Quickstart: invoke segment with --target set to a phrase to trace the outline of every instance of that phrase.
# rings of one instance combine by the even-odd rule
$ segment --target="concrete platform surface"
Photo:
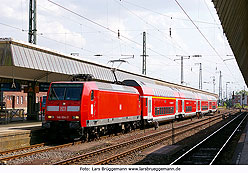
[[[15,149],[25,147],[42,142],[43,140],[43,136],[42,127],[41,129],[42,123],[40,122],[20,122],[18,123],[12,123],[4,125],[0,125],[0,152],[3,151]]]
[[[240,143],[241,141],[243,145],[242,146],[241,152],[240,153],[240,157],[238,159],[237,163],[240,165],[248,165],[248,124],[247,122],[246,127],[244,133],[245,135],[243,137],[241,136],[242,137]]]
[[[22,132],[26,132],[34,129],[38,129],[36,128],[39,127],[41,128],[42,124],[42,122],[22,122],[18,123],[12,123],[4,125],[0,125],[0,135],[2,135],[7,133],[10,134],[8,133]]]

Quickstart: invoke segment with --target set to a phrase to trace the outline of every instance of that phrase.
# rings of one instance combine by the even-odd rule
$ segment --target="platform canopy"
[[[95,78],[108,81],[114,81],[114,77],[112,72],[110,71],[108,67],[103,66],[84,61],[74,58],[71,56],[66,56],[47,49],[43,49],[37,46],[29,44],[25,44],[11,39],[2,39],[0,42],[0,63],[1,77],[12,78],[18,79],[35,81],[44,82],[59,81],[64,80],[70,80],[73,74],[93,74]]]
[[[248,31],[248,1],[246,0],[212,0],[216,9],[218,15],[222,25],[224,32],[226,35],[232,50],[234,54],[242,74],[244,78],[247,85],[248,85]]]
[[[11,80],[26,81],[46,82],[49,83],[53,81],[68,81],[72,79],[72,75],[79,74],[91,74],[95,80],[102,81],[111,82],[115,82],[116,80],[121,81],[130,79],[140,81],[147,83],[158,84],[162,85],[196,91],[211,94],[211,93],[192,88],[171,83],[165,81],[126,71],[118,69],[119,70],[115,70],[108,66],[95,63],[80,59],[77,57],[60,53],[52,50],[35,45],[14,40],[10,38],[0,38],[0,83],[7,79]],[[211,95],[218,96],[213,94]]]

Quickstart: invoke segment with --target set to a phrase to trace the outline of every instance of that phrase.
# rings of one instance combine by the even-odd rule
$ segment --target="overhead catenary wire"
[[[214,51],[223,62],[223,58],[222,58],[214,47],[207,38],[202,32],[199,28],[194,22],[184,9],[177,0],[174,1],[177,3],[177,4],[181,9],[184,13],[189,19],[199,32],[202,36],[207,42],[209,45]]]
[[[231,74],[234,80],[237,82],[236,78],[234,77],[231,71],[224,61],[224,59],[223,59],[215,48],[210,42],[207,38],[202,32],[200,29],[191,18],[180,4],[177,0],[174,0],[176,3],[184,13],[189,19],[199,32],[208,44],[213,50],[217,55],[224,63]]]
[[[91,30],[89,32],[85,31],[83,32],[81,31],[82,29],[82,25],[83,25],[82,22],[78,22],[78,21],[72,19],[65,15],[60,15],[64,18],[62,19],[66,19],[70,21],[71,22],[73,22],[80,25],[80,29],[80,33],[76,33],[60,32],[51,32],[47,33],[47,32],[38,33],[44,37],[44,35],[65,35],[63,34],[70,35],[74,35],[79,34],[81,35],[85,33],[90,34],[88,33],[96,34],[94,33],[101,34],[107,35],[106,36],[107,39],[109,36],[109,35],[105,34],[110,31],[97,30],[93,27],[85,25],[83,26],[88,28]],[[53,12],[53,11],[47,8],[42,6],[43,5],[38,4],[38,6],[48,11]],[[83,49],[82,48],[71,45],[67,43],[63,43],[68,45],[71,47],[77,48],[81,50]],[[60,43],[62,43],[62,42],[57,41]],[[85,47],[83,50],[86,50]],[[94,30],[96,31],[91,31]],[[51,40],[50,37],[49,39]],[[56,41],[58,40],[53,40]],[[118,46],[119,48],[119,43]],[[48,38],[47,36],[46,38]],[[120,42],[120,39],[119,40]]]
[[[153,52],[148,49],[149,51],[150,58],[149,59],[151,59],[151,62],[153,58],[152,56],[166,56],[172,58],[172,56],[175,56],[175,55],[168,55],[168,53],[165,51],[164,50],[166,50],[166,48],[163,49],[163,46],[160,44],[160,46],[159,47],[152,47],[153,45],[150,48],[153,50],[157,50],[160,54],[152,53]],[[77,19],[77,20],[74,20],[80,22],[82,25],[85,25],[85,24],[92,27],[91,28],[94,28],[96,30],[96,32],[92,32],[93,33],[99,32],[98,38],[100,38],[101,33],[107,33],[111,31],[105,30],[100,28],[100,29],[98,27],[94,26],[91,23],[81,21]],[[129,44],[130,42],[122,38],[124,40],[124,42],[121,42],[126,44],[126,49],[123,49],[123,50],[127,50],[133,52],[139,50],[139,47],[136,44]],[[157,29],[156,28],[152,28],[148,26],[148,29],[147,30],[150,30],[153,31],[154,30],[155,32],[151,32],[147,34],[150,34],[150,39],[153,39],[153,36],[157,36],[161,41],[167,38],[165,37],[160,37],[159,33],[155,31],[157,31]],[[77,17],[76,18],[70,15],[63,13],[63,11],[55,14],[54,14],[54,17],[60,17],[63,18],[61,15],[67,16],[67,18],[71,18],[73,20],[73,18],[76,19]],[[117,44],[116,42],[115,39],[117,39],[116,35],[113,36],[113,34],[109,34],[109,38],[108,39],[111,41],[112,40],[112,44],[114,48]],[[97,52],[97,48],[96,49],[91,47],[91,46],[88,46],[91,47],[90,49],[95,49],[95,52],[103,54],[103,52],[110,50],[110,47],[104,47],[104,49],[103,50],[99,49],[100,50],[100,52]],[[62,43],[65,44],[63,39],[59,39],[59,37],[50,37],[50,35],[43,35],[43,38],[44,36],[47,36],[47,38],[44,38],[44,39],[50,38],[50,39],[52,38],[56,39],[57,41],[62,41],[60,43],[62,44]],[[179,49],[179,50],[186,52],[186,51],[189,52],[189,50],[185,46],[184,44],[181,44],[182,45],[183,49]],[[131,37],[129,35],[124,35],[124,36],[128,36],[131,39],[135,41],[139,42],[139,39],[137,39],[132,37],[133,36],[133,33],[131,33],[132,34]],[[81,49],[82,46],[78,45],[78,44],[74,44],[74,48],[78,48],[78,49],[85,50],[85,49]],[[131,31],[132,30],[122,29],[120,28],[120,33],[122,34],[123,31]],[[111,55],[111,54],[118,54],[117,50],[114,51],[109,53],[111,53],[110,56],[114,56],[114,55]],[[66,43],[68,46],[71,42],[69,42],[68,36],[67,39],[65,42],[68,42]],[[151,22],[151,24],[154,24],[154,26],[161,27],[162,25],[156,25],[155,23]],[[87,32],[88,27],[83,33],[90,33],[90,29],[88,30],[89,32]],[[137,13],[140,17],[143,17],[143,12],[140,14],[140,13]],[[164,62],[164,64],[170,63],[169,64],[173,64],[165,60],[163,62]],[[50,4],[51,8],[48,9],[54,9],[54,6]],[[42,34],[49,34],[49,30],[46,30],[47,32]],[[110,25],[106,25],[103,22],[104,26],[111,27]],[[121,3],[127,7],[132,7],[125,4]],[[140,26],[140,30],[134,30],[139,32],[142,31]],[[139,54],[137,52],[136,55],[134,56],[139,57]],[[169,52],[175,53],[176,55],[177,49],[176,52],[171,51],[168,51]],[[205,59],[203,61],[205,61],[206,58],[206,61],[208,61],[208,58],[204,57]],[[165,31],[165,29],[159,29],[160,31]],[[170,14],[170,13],[160,12],[165,14]],[[178,41],[178,43],[182,43],[176,39],[175,41]],[[132,49],[129,49],[129,46],[132,46]],[[139,25],[131,25],[135,27]],[[112,29],[115,31],[117,31],[117,30],[115,30],[113,28],[115,28],[114,26]],[[62,30],[61,34],[65,34],[65,33],[62,33],[64,31]],[[86,55],[90,55],[90,53],[86,53]],[[136,11],[134,11],[131,9],[130,10],[136,13]],[[157,42],[163,43],[158,40],[157,40]],[[99,58],[100,59],[100,57],[93,57],[93,58]],[[88,35],[83,36],[87,38]],[[211,71],[211,67],[209,67],[209,70]],[[125,0],[121,2],[124,2],[128,0]],[[69,7],[69,6],[65,5],[65,7]],[[194,22],[198,22],[195,19]],[[202,30],[204,34],[205,31],[204,30]],[[69,35],[70,33],[67,33],[67,36]],[[183,53],[183,54],[189,54],[189,53]],[[224,55],[221,55],[225,59]],[[124,17],[124,12],[122,17]],[[94,20],[94,21],[99,21],[99,20]],[[71,38],[74,38],[72,36],[70,36]],[[180,16],[184,17],[181,14]],[[185,18],[188,21],[191,21]],[[150,40],[155,42],[154,40]],[[133,1],[130,1],[130,2],[133,2]],[[72,8],[75,11],[74,8]],[[112,10],[112,9],[109,9],[109,10]],[[160,18],[162,18],[161,15]],[[50,17],[50,19],[53,19]],[[110,37],[110,36],[113,36],[113,37]],[[88,40],[87,40],[87,43],[88,43]],[[168,42],[171,43],[171,41]],[[78,46],[78,47],[75,47],[75,46]],[[118,55],[115,55],[115,56],[118,56]],[[229,62],[226,63],[229,64]],[[232,68],[232,66],[229,67]],[[140,9],[137,8],[138,10]],[[136,28],[138,29],[139,27]],[[229,75],[231,74],[228,73]],[[59,3],[60,1],[58,1]],[[82,13],[83,15],[84,13]],[[147,13],[145,13],[146,15]],[[19,25],[21,27],[21,25]],[[202,27],[200,27],[202,29]],[[167,28],[166,30],[168,30]],[[50,30],[51,32],[52,30]],[[97,31],[98,29],[99,31]],[[67,44],[67,43],[69,43],[69,44]],[[105,58],[107,58],[106,56]],[[217,58],[217,60],[219,59]],[[225,65],[224,63],[223,65]],[[54,0],[51,0],[54,1]],[[151,13],[148,13],[151,14]],[[146,18],[143,18],[146,19]],[[55,19],[58,20],[58,19]],[[66,22],[69,23],[69,22]],[[174,27],[173,27],[174,30]],[[132,28],[135,29],[135,28]],[[56,34],[56,33],[53,33]],[[205,35],[208,36],[208,35]],[[161,47],[162,47],[162,50]],[[92,51],[93,54],[93,51]],[[74,28],[75,29],[75,27]],[[94,30],[92,29],[94,31]],[[56,32],[56,30],[55,31]],[[156,43],[155,44],[156,45]],[[190,75],[190,74],[188,73]]]
[[[16,29],[21,31],[24,32],[28,32],[28,30],[25,30],[21,28],[7,24],[0,22],[0,25],[6,26],[12,28],[12,29]]]
[[[161,31],[164,29],[161,30],[161,29],[157,27],[152,24],[151,24],[135,13],[130,10],[122,4],[119,2],[118,3],[119,5],[126,10],[131,14],[135,16],[146,24],[152,27],[157,31],[162,34],[162,39],[163,38],[164,38],[163,36],[167,36],[167,34]],[[170,39],[170,36],[169,33],[167,39],[169,40],[165,40],[170,44],[175,47],[176,46],[172,44],[168,41],[170,40],[173,42],[174,41]],[[176,43],[178,45],[177,49],[182,49],[182,47]],[[117,2],[117,0],[114,1]]]
[[[119,2],[118,1],[119,5],[120,5],[130,13],[135,16],[137,17],[146,24],[148,24],[148,25],[153,27],[154,28],[159,32],[161,32],[161,29],[158,28],[144,20],[144,19],[130,10]],[[180,50],[184,52],[186,52],[179,46],[181,48]],[[210,74],[214,74],[208,70],[207,70]],[[199,30],[199,29],[196,25],[196,29]],[[216,22],[211,24],[214,24],[219,25],[215,23],[217,22],[215,21]],[[205,37],[201,31],[200,31],[203,36]],[[150,9],[144,8],[142,8],[148,10]],[[189,20],[190,21],[192,21],[190,17]],[[122,1],[122,2],[126,2],[127,3],[126,1]],[[220,56],[218,53],[217,51],[218,56]],[[165,17],[169,17],[171,16],[167,16]],[[117,2],[116,0],[113,1]],[[163,41],[160,39],[159,39],[159,40]],[[209,44],[211,44],[210,41]],[[215,49],[214,46],[213,48]],[[162,15],[161,13],[160,15]],[[154,38],[154,35],[153,36]]]
[[[48,39],[52,41],[54,41],[58,43],[65,44],[68,46],[79,49],[85,51],[93,53],[95,53],[95,52],[85,49],[83,49],[74,45],[68,44],[69,43],[64,43],[54,39],[47,37],[44,36],[44,35],[40,35],[38,36],[45,38],[43,39]],[[2,25],[8,26],[13,28],[16,29],[23,31],[26,31],[24,30],[23,29],[12,26],[5,24],[2,23]],[[160,53],[157,52],[158,55],[161,56],[165,57],[167,55],[164,55]],[[147,48],[152,51],[154,51],[150,48]],[[60,33],[63,34],[65,33]]]
[[[111,29],[107,27],[92,20],[72,10],[70,10],[70,9],[63,6],[50,0],[47,1],[69,12],[72,13],[77,16],[84,19],[85,20],[94,24],[111,32],[117,35],[118,35],[118,32]],[[122,38],[124,38],[129,41],[141,46],[143,45],[139,43],[133,40],[132,40],[125,36],[122,36]]]
[[[121,1],[128,4],[129,4],[133,6],[135,6],[139,8],[144,9],[153,13],[158,14],[165,17],[170,18],[172,17],[174,19],[187,21],[191,21],[188,19],[183,18],[175,17],[161,13],[150,9],[139,5],[135,4],[132,2],[133,3],[123,0],[125,1]],[[218,25],[218,24],[210,22],[195,20],[194,20],[195,22],[200,23],[208,24],[213,25]]]
[[[77,46],[62,42],[48,37],[46,37],[42,35],[38,35],[38,36],[43,38],[46,39],[62,44],[67,44],[67,46],[68,46],[79,49],[83,51],[85,51],[96,54],[96,52],[90,50],[84,49],[80,48],[82,47],[77,47]],[[16,29],[23,32],[29,32],[26,30],[24,30],[21,28],[7,24],[0,22],[1,25],[6,26],[11,28]],[[210,73],[212,74],[208,69],[204,68],[206,70]],[[227,75],[229,74],[222,72],[226,75]],[[162,55],[158,55],[156,56],[160,56]],[[165,63],[163,62],[162,62],[163,64]],[[186,70],[188,70],[187,67]],[[157,55],[152,55],[155,56]],[[210,55],[213,56],[215,55]],[[169,64],[164,64],[167,65]],[[135,67],[137,67],[136,65]],[[158,74],[157,72],[156,74]],[[154,71],[153,72],[154,74]]]
[[[161,31],[160,32],[160,28],[158,28],[155,26],[151,24],[138,15],[133,12],[127,8],[119,2],[117,3],[130,13],[138,18],[146,24],[154,28],[160,33],[163,35],[165,34]],[[179,44],[179,48],[178,49],[182,51],[184,51],[180,45]],[[169,39],[165,41],[171,40],[172,42],[173,40],[170,39],[172,38],[167,38]],[[174,48],[176,46],[174,45],[169,42]],[[171,60],[178,64],[180,64],[174,61],[174,60],[170,58]],[[196,74],[196,73],[189,70],[190,72]],[[157,38],[157,39],[163,41],[159,38]],[[117,2],[116,0],[113,1]],[[151,37],[152,38],[155,36]],[[162,55],[161,53],[160,55]],[[186,70],[188,70],[187,68]]]
[[[47,37],[42,35],[38,35],[38,36],[52,41],[62,44],[66,44],[68,46],[82,50],[88,52],[95,54],[97,53],[95,52],[87,49],[81,48],[83,47],[78,47],[74,45],[66,43],[67,42],[63,42],[50,38]]]
[[[85,20],[94,24],[111,32],[112,33],[116,34],[117,35],[118,35],[118,31],[115,31],[107,27],[92,20],[78,13],[63,6],[50,0],[46,0],[49,2],[69,12]],[[142,44],[131,39],[123,35],[119,38],[121,39],[123,38],[137,45],[142,47],[143,46]],[[168,59],[172,60],[174,60],[170,58],[166,56],[165,56],[158,52],[150,48],[146,48],[149,49],[151,51]]]
[[[161,29],[148,22],[138,15],[130,10],[122,4],[116,0],[113,1],[118,2],[119,5],[121,6],[130,13],[138,18],[146,24],[152,27],[157,31],[162,34],[162,37],[160,38],[164,38],[164,36],[168,39],[166,40],[165,38],[165,42],[166,41],[174,47],[177,47],[169,42],[169,41],[173,42],[178,46],[177,49],[181,50],[179,49],[183,50],[181,46],[176,42],[172,39],[171,40],[170,34],[167,34],[163,32],[162,31]],[[173,60],[172,58],[171,60]]]
[[[138,15],[133,12],[127,8],[119,2],[118,3],[118,4],[130,13],[138,18],[143,22],[148,25],[154,28],[160,33],[162,34],[162,39],[163,38],[164,38],[163,36],[165,35],[166,37],[166,34],[161,31],[160,32],[160,28],[158,28],[155,26],[151,24]],[[168,41],[168,43],[169,43],[174,47],[176,46],[172,44],[169,42],[169,40],[173,42],[174,42],[169,36],[169,34],[166,41]],[[178,46],[177,50],[178,49],[180,50],[183,51],[182,47],[176,43]],[[173,61],[178,64],[178,63],[174,61],[174,59],[167,57],[168,58],[172,61]],[[160,53],[157,53],[161,56],[164,56]],[[146,48],[149,49],[152,51],[151,48]],[[117,2],[116,0],[114,1]]]

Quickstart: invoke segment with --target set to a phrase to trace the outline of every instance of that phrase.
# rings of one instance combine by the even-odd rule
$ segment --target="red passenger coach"
[[[126,129],[137,125],[141,119],[141,109],[139,92],[135,88],[126,86],[106,83],[96,82],[90,81],[92,82],[57,82],[51,83],[48,93],[46,108],[47,112],[45,118],[46,122],[42,125],[47,129],[61,130],[62,133],[75,131],[78,133],[72,133],[81,136],[93,133],[106,133],[108,129],[116,128],[116,126],[121,126],[122,129]],[[59,127],[63,126],[63,128]]]
[[[144,121],[148,123],[151,122],[160,122],[175,119],[179,119],[185,117],[189,117],[194,116],[198,114],[205,114],[212,111],[212,112],[216,111],[217,99],[213,96],[203,94],[196,91],[190,90],[181,89],[174,87],[170,87],[158,84],[154,84],[146,83],[140,81],[130,80],[126,80],[122,82],[126,85],[135,87],[139,91],[141,98],[141,103],[142,117]],[[208,106],[210,101],[212,106],[210,109]]]
[[[208,96],[209,106],[209,111],[212,112],[216,112],[217,110],[217,103],[216,98],[212,96]]]
[[[141,82],[136,81],[132,80],[126,80],[122,82],[126,85],[131,86],[132,86],[138,89],[139,92],[142,99],[142,104],[141,108],[142,112],[142,117],[145,123],[156,122],[166,121],[168,120],[175,119],[175,115],[177,111],[176,107],[177,101],[176,97],[178,96],[178,91],[166,86],[159,85]]]

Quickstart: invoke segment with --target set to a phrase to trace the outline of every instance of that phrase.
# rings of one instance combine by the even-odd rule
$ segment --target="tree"
[[[234,94],[237,95],[242,95],[244,92],[246,96],[247,94],[248,96],[248,91],[242,90],[240,91],[238,91]]]

